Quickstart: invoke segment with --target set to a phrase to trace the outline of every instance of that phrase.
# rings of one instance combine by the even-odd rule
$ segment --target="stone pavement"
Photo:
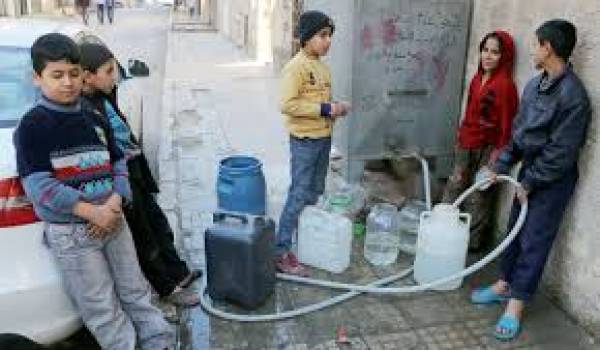
[[[269,68],[249,60],[230,43],[216,33],[191,33],[173,32],[169,34],[164,89],[162,134],[159,151],[160,202],[176,229],[179,243],[191,263],[198,268],[204,266],[203,233],[211,223],[211,215],[216,206],[215,189],[218,161],[228,155],[241,153],[255,156],[263,160],[269,195],[268,212],[274,219],[278,217],[288,184],[287,137],[279,116],[276,97],[277,79]],[[524,330],[516,342],[500,343],[490,336],[491,328],[501,311],[500,306],[476,307],[467,301],[471,286],[492,279],[493,267],[482,273],[469,279],[461,290],[449,292],[431,292],[412,295],[360,296],[338,306],[283,322],[243,324],[207,316],[200,307],[189,310],[179,310],[183,320],[178,329],[180,349],[514,349],[597,349],[592,339],[543,296],[537,298],[527,313]],[[402,257],[397,264],[383,268],[372,267],[362,259],[362,239],[354,239],[353,265],[344,274],[334,275],[315,270],[311,270],[312,276],[361,283],[396,272],[410,264],[410,257]],[[328,290],[279,283],[273,296],[258,313],[301,307],[335,294]],[[335,344],[335,333],[340,325],[347,329],[350,344]],[[221,307],[236,309],[227,305]]]

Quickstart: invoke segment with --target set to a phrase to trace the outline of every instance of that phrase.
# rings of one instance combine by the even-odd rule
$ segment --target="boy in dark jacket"
[[[544,23],[537,29],[533,49],[534,65],[543,72],[528,82],[523,92],[521,103],[513,128],[512,138],[500,155],[493,168],[496,173],[507,173],[515,163],[522,162],[518,178],[523,186],[516,191],[520,202],[528,201],[529,211],[520,233],[504,253],[499,280],[491,286],[474,290],[470,299],[476,303],[489,303],[509,299],[505,312],[496,325],[494,334],[498,339],[507,340],[515,338],[519,331],[524,305],[535,293],[549,253],[557,233],[568,202],[574,190],[578,176],[577,161],[580,149],[584,143],[586,131],[591,115],[590,103],[585,88],[568,62],[576,41],[576,27],[567,21],[556,19]],[[514,226],[520,210],[520,203],[515,200],[508,226]]]
[[[132,204],[124,208],[124,214],[133,236],[140,265],[147,279],[160,296],[179,306],[196,306],[200,301],[199,295],[187,288],[200,275],[200,271],[190,271],[186,263],[180,259],[174,245],[174,236],[166,217],[156,202],[153,194],[159,191],[150,171],[147,161],[124,116],[119,109],[116,100],[115,78],[117,66],[112,52],[104,45],[93,43],[83,43],[80,47],[84,81],[84,97],[103,113],[100,119],[108,125],[115,137],[117,146],[125,154],[132,193]]]

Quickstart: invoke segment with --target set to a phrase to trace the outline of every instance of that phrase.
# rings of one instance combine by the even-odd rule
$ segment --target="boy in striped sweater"
[[[14,135],[18,172],[27,195],[33,203],[36,214],[44,221],[44,237],[60,268],[66,288],[87,327],[104,349],[168,349],[172,348],[172,334],[160,311],[150,303],[150,289],[140,270],[130,232],[123,222],[122,207],[131,197],[125,158],[115,143],[109,127],[100,124],[93,115],[99,112],[81,100],[82,76],[77,45],[69,38],[61,34],[53,33],[38,38],[30,50],[34,72],[34,81],[41,89],[42,97],[38,104],[24,115]]]

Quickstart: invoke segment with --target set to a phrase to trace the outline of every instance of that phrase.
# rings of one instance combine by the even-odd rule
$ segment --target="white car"
[[[43,344],[50,344],[70,335],[81,326],[81,322],[62,286],[60,274],[49,251],[43,242],[42,224],[35,218],[32,206],[25,196],[17,176],[15,153],[12,141],[12,134],[22,115],[33,106],[39,93],[32,83],[32,71],[30,59],[30,47],[38,36],[51,32],[60,32],[70,36],[77,42],[102,42],[101,38],[84,26],[47,21],[7,19],[0,21],[0,333],[14,333],[22,335]],[[133,95],[130,91],[142,91],[132,87],[135,79],[127,79],[119,88],[119,101],[125,113],[137,120],[131,125],[137,135],[141,137],[142,99]]]

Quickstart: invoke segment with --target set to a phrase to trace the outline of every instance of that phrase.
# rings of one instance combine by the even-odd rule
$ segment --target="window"
[[[29,49],[24,48],[0,47],[0,128],[11,127],[15,126],[20,118],[33,106],[39,95],[39,90],[34,85],[32,79],[32,71]]]

